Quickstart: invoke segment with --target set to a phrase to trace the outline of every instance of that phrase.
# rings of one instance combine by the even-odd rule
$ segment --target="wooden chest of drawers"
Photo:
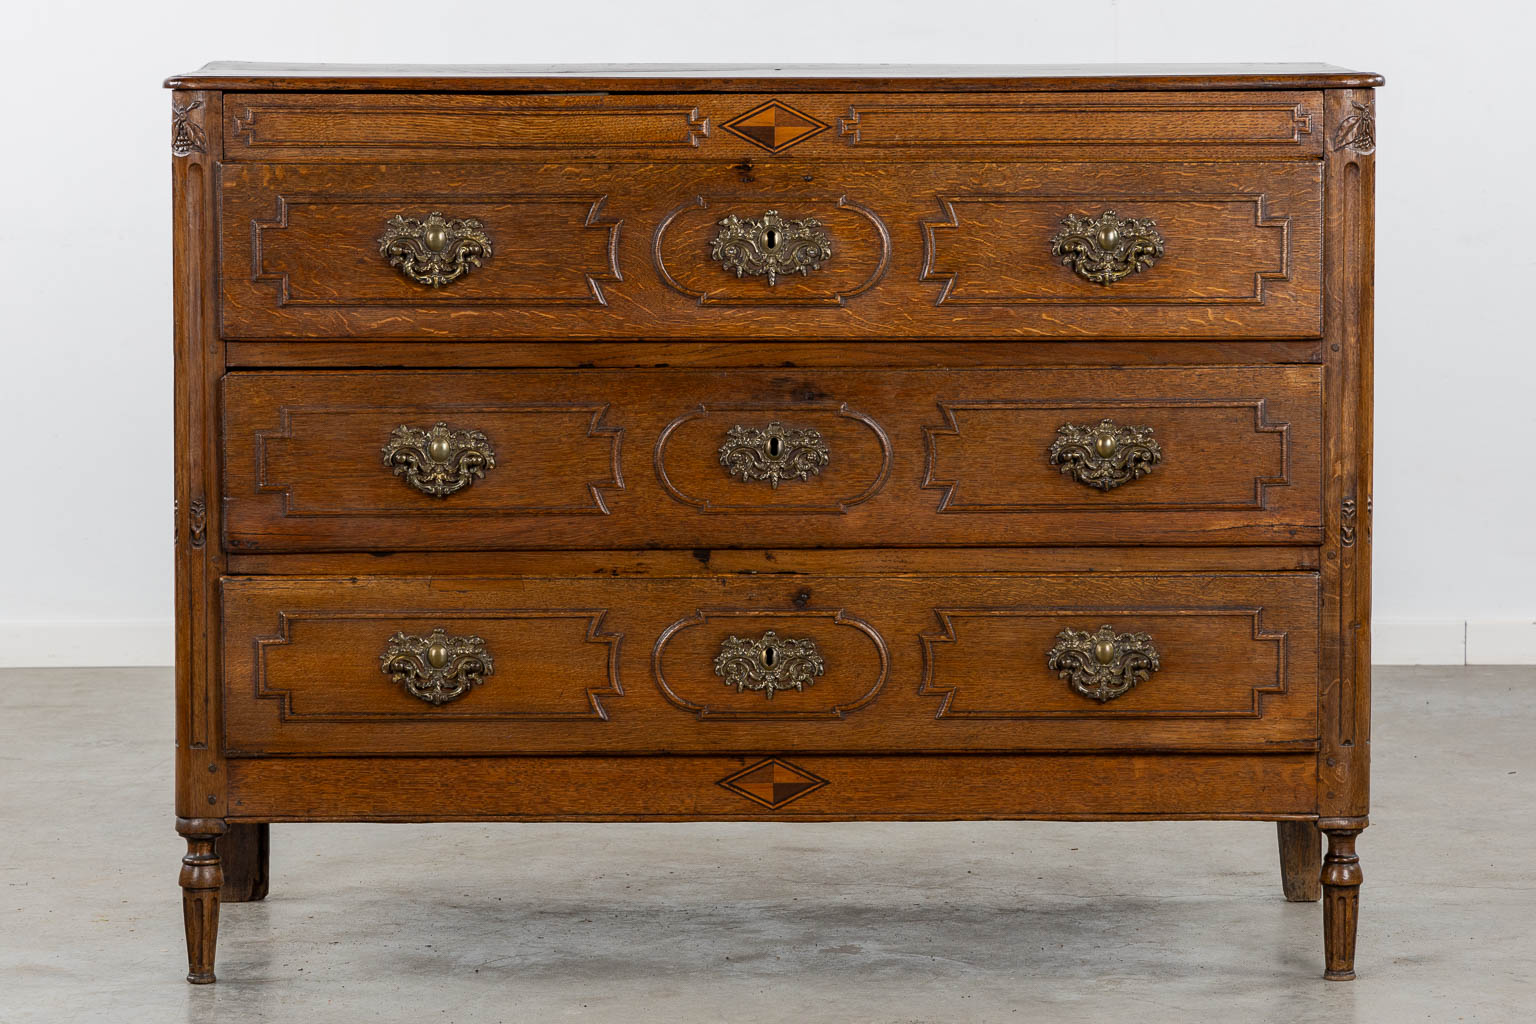
[[[1327,978],[1353,978],[1359,832],[1367,826],[1373,76],[1314,65],[1035,73],[1029,69],[561,70],[221,66],[172,79],[176,281],[177,827],[188,843],[182,874],[191,982],[212,982],[219,903],[263,897],[270,821],[1059,818],[1276,820],[1286,896],[1323,901]]]

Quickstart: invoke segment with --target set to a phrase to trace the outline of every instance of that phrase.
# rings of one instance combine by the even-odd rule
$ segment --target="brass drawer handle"
[[[435,288],[441,287],[466,274],[492,255],[492,243],[479,221],[474,219],[446,219],[441,212],[434,212],[421,219],[397,215],[387,223],[385,232],[379,239],[380,253],[409,280]]]
[[[1096,427],[1069,423],[1058,428],[1057,437],[1049,448],[1049,462],[1082,484],[1106,491],[1149,474],[1162,458],[1161,447],[1153,437],[1153,429],[1145,426],[1118,427],[1111,419],[1104,419]]]
[[[446,497],[470,485],[476,479],[483,479],[487,470],[496,466],[495,454],[485,434],[477,430],[453,430],[443,421],[426,430],[405,425],[395,428],[388,442],[381,450],[384,465],[418,491],[436,497]]]
[[[743,219],[733,214],[719,221],[720,229],[711,244],[710,256],[739,278],[745,275],[759,276],[766,275],[770,286],[776,284],[778,274],[798,273],[805,276],[832,257],[830,238],[816,219],[785,220],[775,210],[769,210],[758,220]]]
[[[714,660],[714,672],[739,693],[747,690],[763,692],[770,701],[776,691],[792,689],[801,692],[825,672],[825,662],[811,638],[782,638],[771,629],[755,640],[732,635],[722,642],[720,652]]]
[[[479,636],[452,636],[440,627],[425,636],[397,632],[388,640],[384,653],[380,655],[381,670],[411,695],[436,706],[458,699],[493,673],[493,662],[484,642]]]
[[[1105,211],[1097,218],[1069,215],[1062,222],[1062,227],[1051,240],[1052,254],[1086,280],[1095,284],[1108,285],[1149,267],[1164,254],[1164,242],[1151,219],[1120,218],[1114,211]]]
[[[1048,653],[1047,664],[1080,695],[1103,703],[1120,696],[1147,679],[1160,668],[1159,653],[1147,633],[1115,633],[1111,626],[1105,624],[1096,633],[1067,629],[1057,633],[1057,642]]]
[[[719,462],[731,477],[747,482],[766,480],[775,490],[782,479],[805,480],[818,474],[830,462],[830,450],[817,430],[789,428],[774,421],[761,429],[737,425],[731,427],[718,451]]]

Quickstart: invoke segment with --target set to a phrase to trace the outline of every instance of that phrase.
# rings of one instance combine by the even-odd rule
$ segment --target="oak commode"
[[[222,64],[171,80],[176,303],[177,808],[191,982],[212,982],[220,903],[265,896],[270,821],[1026,819],[1254,819],[1277,821],[1285,896],[1323,902],[1327,978],[1351,978],[1368,767],[1373,125],[1373,75],[1314,65],[1167,68],[382,68]]]

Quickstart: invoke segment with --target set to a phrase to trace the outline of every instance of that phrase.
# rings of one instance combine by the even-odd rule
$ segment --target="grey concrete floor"
[[[1273,826],[1261,823],[1048,823],[595,825],[274,825],[272,894],[266,902],[225,907],[216,986],[186,986],[171,805],[171,686],[168,670],[0,670],[0,1023],[28,1022],[548,1022],[1047,1022],[1526,1022],[1536,1018],[1536,668],[1378,670],[1373,825],[1359,841],[1365,873],[1357,983],[1322,982],[1319,906],[1284,903],[1279,894]]]

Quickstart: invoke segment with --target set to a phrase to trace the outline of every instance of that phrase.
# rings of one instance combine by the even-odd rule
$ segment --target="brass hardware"
[[[409,280],[436,288],[445,285],[466,274],[492,255],[492,243],[479,221],[472,219],[447,219],[438,211],[420,220],[399,215],[391,219],[379,241],[381,254]]]
[[[1120,696],[1147,679],[1160,668],[1159,654],[1147,633],[1115,633],[1111,626],[1105,624],[1096,633],[1067,629],[1057,633],[1057,642],[1048,653],[1047,665],[1077,693],[1102,703]]]
[[[738,278],[744,275],[767,276],[769,286],[775,285],[779,273],[807,274],[833,256],[829,237],[816,219],[785,220],[775,210],[769,210],[758,220],[744,220],[733,214],[719,221],[720,229],[711,244],[711,258],[722,263],[725,269],[734,272]]]
[[[452,430],[446,423],[438,422],[428,430],[402,425],[393,430],[388,443],[381,449],[384,464],[418,491],[436,497],[446,497],[469,485],[496,465],[494,452],[484,434],[476,430]]]
[[[1096,218],[1068,215],[1062,222],[1062,226],[1051,241],[1052,253],[1084,279],[1096,284],[1109,284],[1152,266],[1156,258],[1164,255],[1164,242],[1151,219],[1120,218],[1114,211],[1106,211]]]
[[[1049,449],[1049,462],[1084,485],[1107,491],[1148,474],[1162,459],[1161,447],[1153,438],[1153,428],[1140,426],[1118,427],[1111,419],[1104,419],[1095,427],[1072,424],[1061,425]]]
[[[776,691],[793,689],[802,692],[825,671],[824,660],[811,638],[781,638],[771,629],[755,640],[732,635],[722,642],[720,652],[714,661],[714,671],[739,693],[747,690],[763,692],[770,701]]]
[[[414,635],[398,632],[388,640],[385,652],[380,655],[382,672],[404,687],[408,693],[432,705],[442,705],[459,698],[493,673],[493,662],[483,640],[477,636],[451,636],[440,627],[427,636]]]
[[[729,475],[745,482],[767,480],[775,490],[782,479],[805,479],[818,474],[830,461],[830,450],[817,430],[788,428],[776,421],[760,429],[738,425],[731,427],[718,451],[719,461]]]

